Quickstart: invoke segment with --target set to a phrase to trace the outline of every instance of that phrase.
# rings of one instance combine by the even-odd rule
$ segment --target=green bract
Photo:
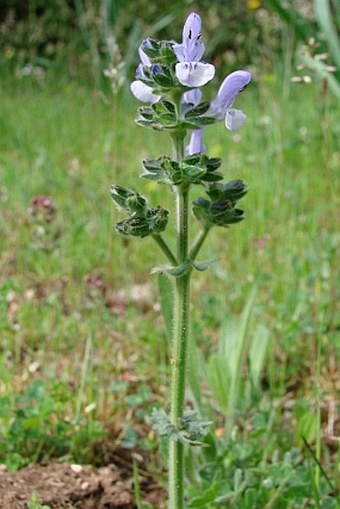
[[[180,130],[197,129],[215,123],[216,118],[204,115],[209,107],[209,103],[207,102],[202,103],[186,112],[183,117],[179,118],[178,115],[175,104],[166,99],[157,102],[149,106],[143,106],[138,109],[138,114],[136,118],[136,123],[144,127],[148,127],[157,130],[173,130],[182,129]],[[156,88],[155,83],[151,83],[149,80],[144,82],[152,87],[155,94],[163,93],[161,89]],[[165,79],[163,74],[161,80]]]

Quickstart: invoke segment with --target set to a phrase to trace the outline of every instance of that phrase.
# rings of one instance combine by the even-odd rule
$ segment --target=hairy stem
[[[190,271],[175,279],[174,322],[171,367],[171,403],[170,420],[173,425],[178,426],[183,416],[185,403],[185,389],[186,367],[187,348],[189,329],[190,276]],[[184,509],[184,448],[182,443],[170,439],[169,450],[169,509]],[[189,189],[187,185],[183,185],[176,188],[176,215],[177,259],[179,264],[186,262],[188,255],[188,237],[189,229],[188,220],[189,198]],[[175,157],[178,162],[183,158],[184,148],[184,137],[183,132],[173,136]]]
[[[167,243],[160,234],[153,234],[152,237],[161,249],[172,265],[177,266],[178,262],[172,251]]]
[[[191,249],[188,257],[191,262],[194,262],[211,228],[211,225],[207,224],[202,228],[194,242],[192,249]]]

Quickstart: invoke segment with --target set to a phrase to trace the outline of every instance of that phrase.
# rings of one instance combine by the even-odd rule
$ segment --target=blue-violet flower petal
[[[216,119],[220,120],[224,119],[227,109],[231,108],[235,101],[237,94],[243,90],[247,86],[251,79],[251,75],[248,71],[239,70],[234,72],[227,76],[220,87],[216,98],[212,101],[208,114],[215,117]]]
[[[198,129],[200,130],[195,130],[192,132],[189,144],[186,148],[186,155],[192,155],[197,153],[201,153],[205,152],[206,148],[204,144],[203,143],[203,129]]]

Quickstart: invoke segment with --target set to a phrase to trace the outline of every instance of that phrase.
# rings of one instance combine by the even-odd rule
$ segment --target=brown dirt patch
[[[86,466],[53,463],[46,466],[32,464],[19,471],[10,473],[2,470],[0,472],[0,509],[27,509],[33,493],[38,495],[40,503],[56,509],[136,509],[133,485],[132,479],[122,478],[120,471],[115,465],[110,465],[96,469]],[[143,479],[141,483],[143,502],[151,504],[155,508],[160,509],[164,507],[165,494],[161,487]]]

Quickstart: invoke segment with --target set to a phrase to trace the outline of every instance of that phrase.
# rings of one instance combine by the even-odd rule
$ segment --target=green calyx
[[[137,124],[157,130],[180,130],[184,131],[188,129],[199,129],[207,125],[215,123],[217,119],[205,115],[210,106],[208,101],[203,102],[194,107],[187,105],[183,105],[183,115],[179,118],[175,103],[167,99],[163,99],[149,106],[143,106],[138,109],[138,114],[136,118]],[[174,91],[178,85],[174,80],[171,85],[171,79],[176,79],[172,73],[168,70],[166,75],[164,68],[160,67],[161,71],[153,76],[153,81],[150,80],[152,75],[150,70],[146,71],[148,79],[140,79],[146,84],[152,87],[155,94],[161,94],[167,92]],[[185,91],[183,87],[180,86],[181,93]],[[159,83],[163,79],[163,86]]]
[[[147,202],[145,198],[138,193],[128,188],[123,187],[119,186],[111,186],[111,197],[114,202],[119,209],[123,210],[128,213],[143,213],[146,208]]]
[[[193,213],[197,219],[207,224],[215,225],[224,227],[228,227],[233,224],[240,222],[244,219],[244,211],[235,207],[238,200],[242,198],[248,191],[248,187],[242,180],[238,179],[225,183],[215,183],[210,185],[207,190],[207,193],[210,199],[200,197],[193,202]]]
[[[161,41],[150,38],[148,38],[144,43],[142,47],[143,52],[147,55],[152,63],[165,63],[169,64],[174,63],[178,60],[173,50],[173,44],[169,41]]]
[[[226,183],[220,183],[211,185],[207,191],[207,193],[212,200],[230,200],[235,203],[243,197],[248,191],[248,186],[243,180],[239,179],[235,179]]]
[[[223,178],[222,174],[217,171],[221,164],[221,160],[217,158],[210,158],[203,154],[196,154],[194,155],[185,157],[181,162],[174,161],[167,157],[163,156],[155,160],[144,160],[143,165],[145,172],[141,175],[142,177],[159,183],[174,186],[178,186],[184,183],[191,184],[200,184],[222,180]]]
[[[159,233],[165,230],[168,222],[168,211],[159,206],[154,208],[147,208],[144,216],[135,216],[117,223],[116,226],[116,231],[123,235],[129,235],[139,237],[145,237],[151,234]]]
[[[130,189],[118,186],[111,186],[111,196],[116,206],[130,216],[126,219],[116,224],[116,231],[121,234],[126,236],[145,237],[152,234],[156,234],[165,230],[168,222],[168,211],[160,206],[152,208],[147,207],[147,200],[138,193]]]

